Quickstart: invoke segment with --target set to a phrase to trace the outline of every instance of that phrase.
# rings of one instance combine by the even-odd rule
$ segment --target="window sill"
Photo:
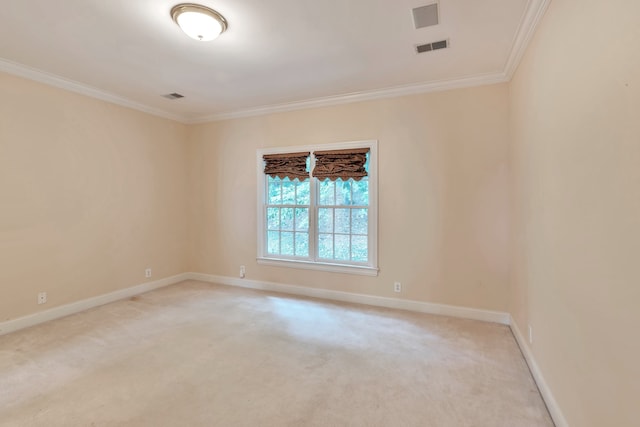
[[[265,265],[312,270],[326,271],[330,272],[370,276],[378,276],[378,268],[363,266],[358,266],[326,263],[284,259],[266,258],[259,257],[257,260],[258,264]]]

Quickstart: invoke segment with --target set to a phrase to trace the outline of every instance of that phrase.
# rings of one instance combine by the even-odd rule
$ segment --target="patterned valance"
[[[272,177],[278,177],[282,179],[287,178],[291,180],[297,179],[302,180],[309,178],[309,173],[307,169],[307,159],[311,153],[307,152],[303,152],[301,153],[293,153],[267,154],[263,156],[265,164],[264,173]]]
[[[365,168],[369,148],[364,148],[360,149],[331,150],[323,151],[314,151],[315,161],[315,166],[312,175],[321,180],[329,179],[333,181],[338,179],[347,180],[351,178],[358,181],[367,176],[367,172]]]

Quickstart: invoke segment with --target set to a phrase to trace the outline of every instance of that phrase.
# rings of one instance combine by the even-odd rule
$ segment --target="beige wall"
[[[507,86],[501,85],[286,113],[189,127],[8,75],[0,75],[4,96],[0,109],[0,196],[4,203],[0,215],[0,322],[145,282],[143,269],[153,267],[154,280],[187,271],[236,276],[240,263],[247,266],[248,278],[390,297],[394,280],[404,283],[401,298],[506,311],[508,275],[507,168]],[[377,278],[262,266],[256,264],[256,148],[316,144],[365,139],[379,139],[380,206],[379,210],[380,274]],[[46,290],[50,302],[37,306],[36,293]]]
[[[640,346],[637,328],[640,323],[640,56],[637,45],[640,40],[640,1],[582,1],[554,0],[510,86],[511,130],[512,149],[511,153],[514,253],[510,310],[523,332],[531,323],[534,337],[531,350],[571,427],[638,426],[640,394]]]
[[[63,304],[106,293],[145,282],[144,268],[152,267],[154,279],[184,272],[187,268],[188,245],[186,203],[186,126],[5,74],[0,74],[0,284],[0,322]],[[36,294],[46,290],[49,302],[44,305],[36,305]]]
[[[403,283],[401,298],[503,311],[507,308],[508,264],[507,136],[508,122],[508,93],[506,84],[292,112],[199,125],[190,129],[190,160],[193,240],[192,271],[236,277],[241,264],[247,265],[247,278],[379,296],[396,297],[391,288],[395,280]],[[379,277],[368,277],[258,265],[256,259],[256,152],[257,148],[329,143],[368,139],[379,140]]]

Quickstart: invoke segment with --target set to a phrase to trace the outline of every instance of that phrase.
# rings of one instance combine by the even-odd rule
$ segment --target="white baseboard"
[[[529,367],[533,377],[538,387],[556,427],[568,427],[569,425],[566,420],[550,389],[545,380],[539,367],[536,362],[532,352],[528,345],[517,324],[513,318],[511,318],[510,325],[512,331]]]
[[[491,322],[508,325],[510,321],[509,313],[447,305],[375,296],[351,293],[270,282],[198,273],[187,273],[188,279],[226,285],[261,290],[285,293],[303,296],[383,307],[407,310],[411,311]]]
[[[263,281],[259,281],[198,273],[183,273],[177,275],[120,290],[60,306],[22,317],[0,323],[0,336],[9,333],[116,301],[124,299],[160,288],[187,280],[197,280],[225,285],[327,299],[332,300],[413,311],[418,312],[478,320],[509,325],[510,317],[508,313],[454,306],[375,296],[312,288]]]
[[[188,273],[184,273],[157,280],[90,298],[56,307],[40,312],[3,322],[0,322],[0,335],[2,335],[32,326],[52,320],[63,317],[119,300],[128,298],[156,289],[177,283],[188,279]]]

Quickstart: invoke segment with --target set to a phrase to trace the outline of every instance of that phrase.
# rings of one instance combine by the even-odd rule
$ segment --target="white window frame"
[[[373,140],[347,142],[290,147],[266,148],[257,150],[257,260],[258,264],[295,268],[372,276],[378,276],[378,176],[377,157],[378,140]],[[275,257],[267,254],[266,243],[266,190],[267,177],[264,173],[264,163],[263,156],[267,154],[276,154],[300,152],[311,152],[328,150],[353,149],[358,148],[369,148],[368,180],[369,184],[368,229],[368,263],[356,265],[350,263],[318,261],[315,252],[317,245],[317,230],[316,211],[318,207],[316,201],[317,191],[316,178],[310,178],[309,235],[309,250],[310,260],[291,259],[282,257]],[[315,166],[312,155],[310,169]]]

